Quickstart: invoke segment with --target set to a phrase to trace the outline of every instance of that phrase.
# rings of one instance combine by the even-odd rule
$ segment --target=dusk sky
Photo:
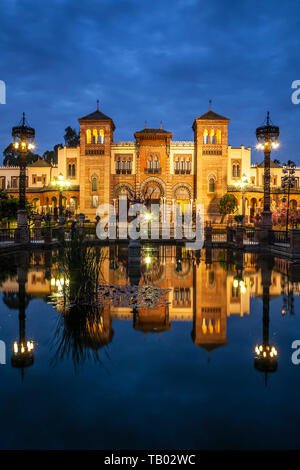
[[[150,0],[53,0],[49,2],[33,0],[1,0],[0,33],[1,46],[0,65],[0,80],[5,81],[7,89],[6,104],[0,106],[0,132],[1,152],[11,141],[11,126],[16,125],[25,111],[29,122],[36,130],[37,152],[41,154],[63,140],[64,130],[67,125],[78,128],[77,118],[96,110],[96,100],[100,99],[100,110],[112,118],[116,124],[115,140],[133,140],[133,133],[143,128],[146,119],[149,127],[159,127],[161,119],[165,129],[172,131],[174,140],[193,140],[192,125],[194,118],[206,112],[212,98],[212,110],[230,118],[229,145],[255,147],[255,128],[263,123],[268,109],[273,123],[280,126],[280,150],[271,156],[282,161],[293,159],[300,165],[299,141],[300,106],[292,103],[292,82],[300,78],[299,46],[300,38],[299,18],[300,14],[300,0],[279,1],[227,0]],[[262,161],[262,154],[254,150],[251,162]]]

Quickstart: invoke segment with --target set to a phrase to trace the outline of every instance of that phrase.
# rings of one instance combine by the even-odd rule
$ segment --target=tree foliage
[[[19,152],[15,151],[15,150],[12,143],[10,143],[5,149],[3,152],[3,164],[6,166],[19,166],[20,162],[19,157]],[[41,158],[39,154],[36,154],[30,151],[28,151],[26,157],[26,163],[29,164],[34,162]]]
[[[15,221],[17,218],[17,213],[19,206],[19,200],[13,196],[9,196],[6,191],[0,190],[0,221],[7,223],[9,228],[11,222]],[[26,199],[26,209],[28,218],[31,219],[32,217],[32,208],[29,202]]]
[[[64,141],[65,139],[65,145],[68,147],[77,147],[80,143],[80,136],[78,132],[74,129],[69,126],[65,129]]]
[[[224,215],[231,214],[235,212],[237,208],[237,201],[236,197],[232,194],[226,193],[220,200],[219,206],[219,210],[220,214]]]

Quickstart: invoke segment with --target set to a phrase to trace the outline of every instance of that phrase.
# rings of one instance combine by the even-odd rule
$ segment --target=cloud
[[[297,139],[300,117],[300,108],[291,103],[291,82],[300,78],[297,47],[300,37],[297,21],[300,5],[293,0],[287,5],[278,0],[261,2],[256,1],[216,0],[209,3],[200,0],[176,1],[101,0],[38,2],[31,0],[15,2],[4,0],[3,14],[0,19],[1,65],[0,79],[7,83],[7,104],[0,107],[0,142],[4,149],[10,139],[10,129],[19,119],[21,112],[25,110],[32,125],[36,127],[39,150],[43,151],[61,141],[66,125],[76,126],[78,117],[93,110],[99,97],[102,110],[113,118],[117,126],[115,139],[132,140],[134,131],[142,127],[145,119],[155,127],[162,119],[165,127],[173,131],[175,139],[193,139],[191,127],[194,118],[207,110],[209,98],[213,98],[213,109],[231,118],[229,140],[232,145],[252,145],[255,128],[264,120],[267,109],[281,129],[284,152],[279,159],[298,158]]]

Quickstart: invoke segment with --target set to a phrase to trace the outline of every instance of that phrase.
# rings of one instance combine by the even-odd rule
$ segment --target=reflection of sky
[[[194,118],[208,110],[208,99],[213,98],[213,109],[231,118],[229,141],[233,146],[252,146],[254,142],[254,130],[263,120],[268,109],[275,124],[280,125],[282,146],[277,156],[283,161],[289,157],[298,161],[297,140],[300,118],[300,105],[296,106],[291,103],[291,82],[299,78],[298,44],[300,35],[298,22],[300,5],[298,1],[259,0],[216,0],[206,3],[195,0],[154,0],[150,2],[134,0],[113,0],[89,0],[82,2],[75,0],[55,0],[48,2],[2,0],[0,24],[1,58],[1,79],[7,83],[7,105],[0,107],[0,138],[3,148],[10,140],[10,131],[25,109],[32,125],[36,127],[38,151],[43,152],[62,140],[66,125],[77,126],[76,119],[95,109],[97,97],[103,112],[114,118],[117,127],[115,140],[128,140],[133,138],[133,132],[142,128],[146,119],[149,127],[158,127],[161,119],[165,128],[174,132],[174,140],[193,139],[191,127]],[[253,161],[261,158],[261,154],[254,152]]]
[[[277,297],[270,303],[270,343],[275,344],[279,351],[278,372],[269,376],[269,386],[265,388],[263,375],[253,369],[253,348],[262,338],[262,299],[251,299],[251,314],[242,318],[234,315],[227,319],[227,331],[228,345],[211,352],[209,364],[206,352],[193,344],[191,337],[192,322],[172,322],[172,329],[160,335],[145,335],[133,330],[131,321],[113,320],[114,337],[112,343],[101,353],[103,365],[87,363],[75,374],[71,362],[63,361],[54,368],[48,365],[54,351],[50,349],[57,317],[54,310],[40,300],[33,300],[29,305],[27,319],[27,336],[36,340],[35,364],[25,371],[25,383],[21,383],[19,372],[8,365],[0,367],[1,381],[0,398],[2,427],[0,433],[1,448],[233,448],[279,448],[298,447],[299,411],[298,391],[300,383],[300,366],[293,366],[290,361],[292,340],[296,339],[300,321],[298,315],[281,317],[281,298]],[[11,346],[18,332],[18,313],[1,304],[0,336]],[[300,299],[295,297],[296,313]]]

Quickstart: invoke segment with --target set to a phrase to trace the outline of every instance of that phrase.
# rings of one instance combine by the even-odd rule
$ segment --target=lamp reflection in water
[[[31,366],[34,362],[34,357],[33,353],[34,349],[34,344],[32,340],[26,340],[26,316],[25,312],[26,308],[26,295],[25,286],[27,279],[27,272],[26,267],[21,265],[18,269],[18,279],[19,289],[18,296],[19,318],[19,340],[14,342],[13,347],[13,353],[11,359],[11,363],[12,367],[21,369],[22,379],[23,381],[24,377],[24,368]]]
[[[277,372],[278,365],[277,361],[278,353],[276,347],[270,345],[269,336],[269,314],[270,292],[271,275],[274,262],[272,258],[263,257],[263,254],[261,261],[260,259],[263,290],[263,339],[262,344],[256,345],[255,350],[254,367],[259,371],[264,372],[265,376],[265,385],[267,385],[267,373]]]

